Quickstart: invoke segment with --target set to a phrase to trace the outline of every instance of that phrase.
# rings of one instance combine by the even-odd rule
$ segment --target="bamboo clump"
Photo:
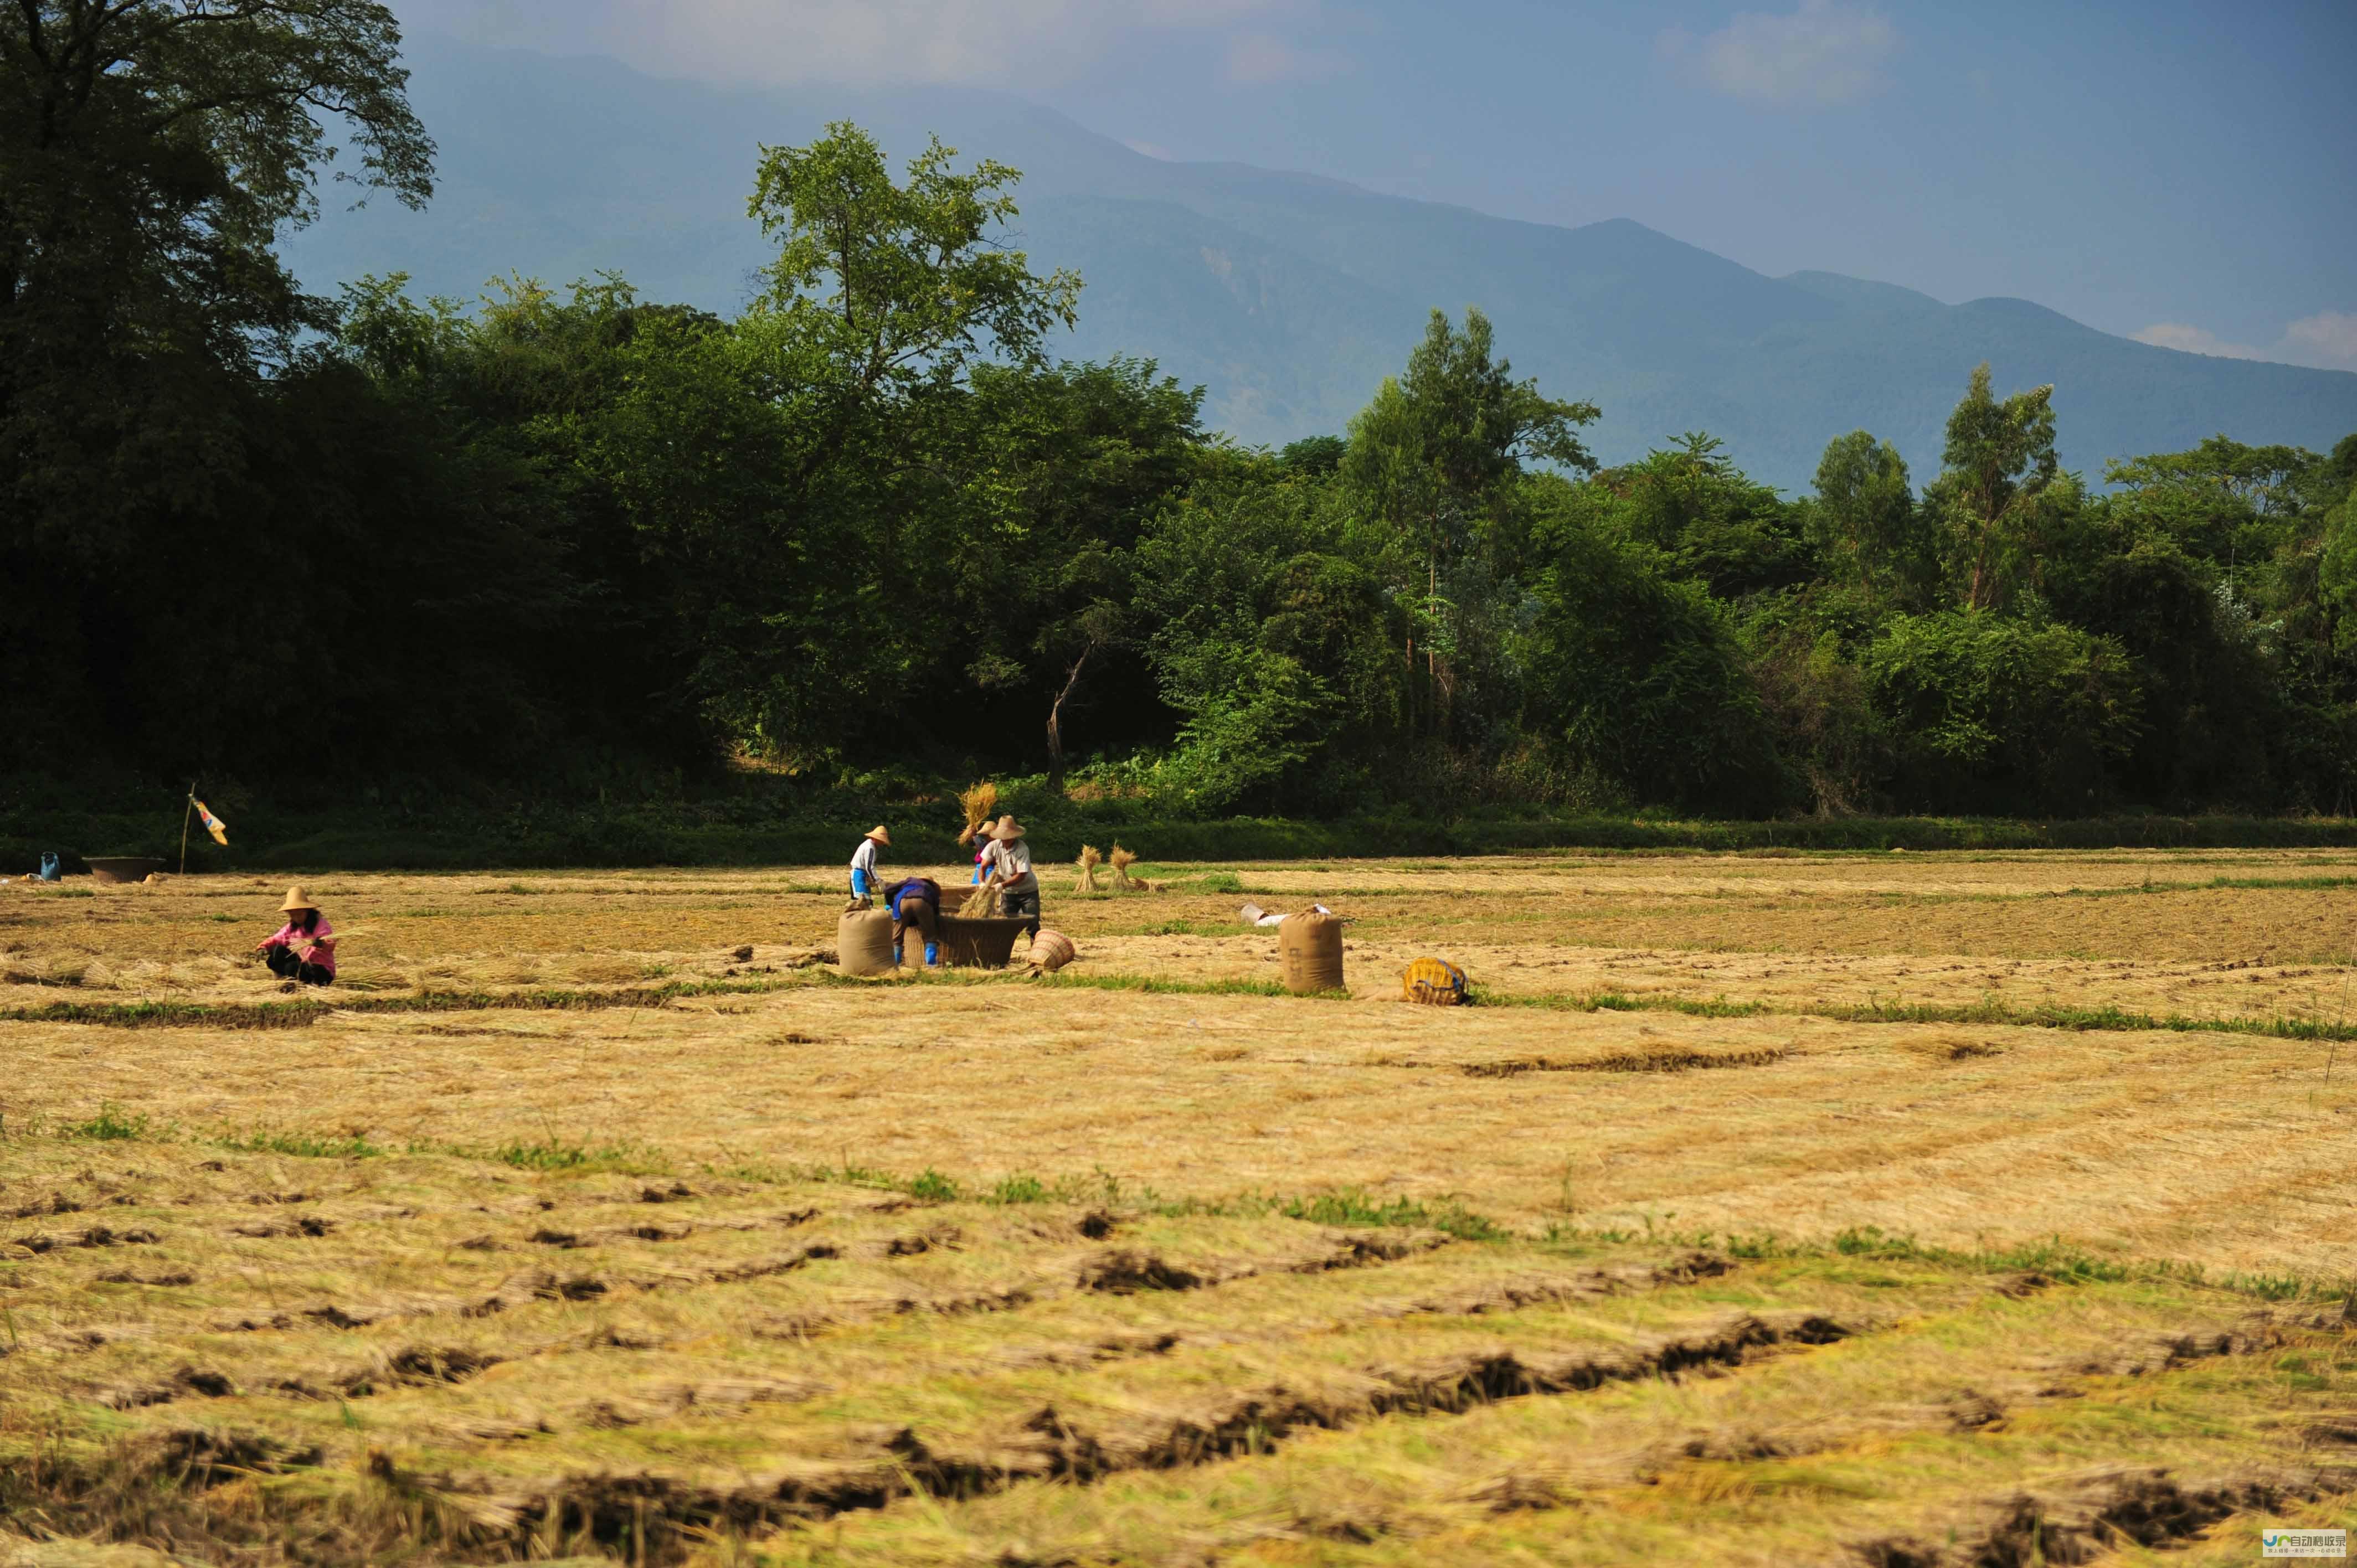
[[[1077,862],[1081,875],[1073,888],[1075,893],[1099,891],[1096,876],[1096,869],[1102,860],[1101,853],[1095,846],[1084,844]]]
[[[957,838],[960,844],[971,843],[989,817],[997,801],[998,792],[995,782],[985,780],[961,792],[958,798],[964,813],[964,826]]]

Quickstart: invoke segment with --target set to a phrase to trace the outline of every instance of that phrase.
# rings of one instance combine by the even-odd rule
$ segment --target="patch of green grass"
[[[1511,1231],[1452,1201],[1435,1206],[1404,1197],[1383,1200],[1352,1188],[1288,1200],[1275,1210],[1286,1218],[1319,1224],[1434,1229],[1468,1240],[1501,1240],[1512,1239]]]
[[[0,1022],[89,1024],[112,1027],[188,1026],[255,1029],[308,1026],[332,1012],[410,1014],[499,1010],[587,1011],[619,1007],[658,1007],[679,997],[751,994],[813,985],[834,978],[829,971],[813,971],[803,974],[760,981],[680,981],[660,985],[608,989],[547,988],[505,993],[423,991],[407,996],[342,996],[332,1002],[308,997],[276,1003],[216,1004],[145,1001],[116,1004],[59,1003],[0,1010]]]
[[[217,1146],[232,1152],[271,1154],[310,1158],[374,1158],[386,1156],[391,1151],[374,1144],[362,1134],[323,1135],[274,1128],[261,1129],[241,1133],[225,1132],[209,1140]]]
[[[1074,974],[1064,972],[1039,977],[1033,983],[1049,986],[1133,993],[1207,995],[1246,995],[1289,997],[1296,995],[1277,982],[1231,979],[1197,981],[1164,977],[1115,974]],[[1346,990],[1311,993],[1318,999],[1349,999]]]
[[[909,1195],[922,1201],[934,1202],[950,1202],[957,1200],[960,1196],[959,1183],[929,1165],[909,1183],[907,1188]]]
[[[1003,1177],[993,1188],[987,1198],[990,1203],[1005,1206],[1043,1203],[1049,1200],[1050,1195],[1048,1186],[1034,1175],[1016,1175]]]
[[[567,1143],[551,1135],[533,1142],[511,1141],[480,1149],[469,1149],[458,1146],[413,1145],[413,1153],[447,1153],[503,1164],[516,1168],[546,1172],[619,1171],[642,1175],[662,1170],[664,1164],[650,1151],[630,1144],[596,1146]]]
[[[147,1114],[127,1115],[113,1102],[105,1102],[96,1116],[85,1122],[65,1123],[59,1128],[59,1135],[69,1139],[100,1141],[129,1141],[166,1135],[156,1128]]]
[[[1663,1012],[1706,1017],[1810,1016],[1856,1024],[2007,1026],[2075,1031],[2219,1033],[2329,1042],[2357,1040],[2357,1022],[2243,1016],[2212,1018],[2127,1012],[2115,1006],[2088,1008],[2050,1004],[2023,1007],[1990,999],[1973,1004],[1818,1004],[1797,1005],[1653,993],[1633,994],[1611,991],[1542,993],[1509,993],[1476,987],[1469,999],[1482,1005],[1576,1012]]]

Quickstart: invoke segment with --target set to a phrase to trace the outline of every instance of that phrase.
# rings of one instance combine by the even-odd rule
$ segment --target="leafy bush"
[[[1877,710],[1903,734],[1900,789],[1909,803],[1941,809],[1996,809],[2084,814],[2100,806],[2114,788],[2106,768],[2126,756],[2135,741],[2142,696],[2128,658],[2115,641],[2064,624],[2038,625],[1984,613],[1952,611],[1891,619],[1867,650],[1863,665]]]

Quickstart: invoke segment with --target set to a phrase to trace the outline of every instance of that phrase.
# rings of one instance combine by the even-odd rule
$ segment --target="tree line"
[[[1345,432],[1265,452],[1204,429],[1200,397],[1140,360],[1072,365],[1050,353],[1084,293],[1000,243],[1018,176],[934,144],[898,172],[856,125],[758,155],[747,210],[777,244],[754,301],[733,319],[641,297],[614,275],[556,290],[511,275],[473,306],[413,297],[398,275],[306,296],[271,247],[316,211],[323,176],[416,205],[431,196],[432,144],[408,110],[391,16],[365,0],[41,0],[0,17],[0,717],[24,767],[66,774],[95,758],[157,776],[594,779],[619,768],[934,781],[992,771],[1171,815],[1656,804],[1721,814],[1939,811],[2075,814],[2134,807],[2348,811],[2357,760],[2357,436],[2324,454],[2226,440],[2108,464],[2101,489],[2058,466],[2050,387],[1999,395],[1986,365],[1963,380],[1938,474],[1921,477],[1867,431],[1833,438],[1807,495],[1778,495],[1704,432],[1607,468],[1580,440],[1597,408],[1517,380],[1480,311],[1441,314]]]

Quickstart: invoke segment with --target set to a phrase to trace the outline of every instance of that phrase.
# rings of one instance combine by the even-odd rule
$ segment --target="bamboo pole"
[[[189,828],[195,804],[193,791],[193,779],[188,788],[186,805],[184,809],[183,835],[180,850],[179,875],[186,876],[186,855]]]

